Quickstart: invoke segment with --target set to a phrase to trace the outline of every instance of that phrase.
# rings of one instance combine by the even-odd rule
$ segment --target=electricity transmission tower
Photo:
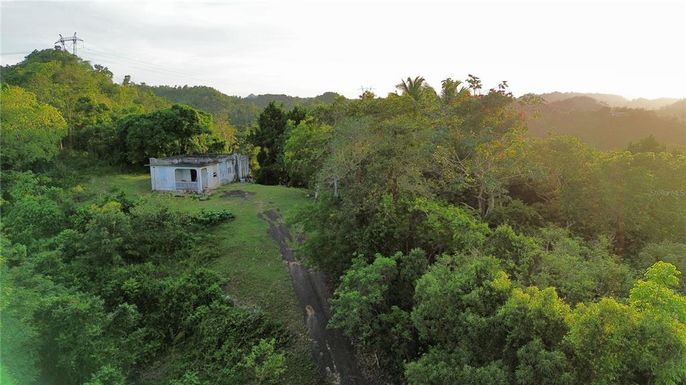
[[[63,47],[60,49],[66,50],[66,42],[71,42],[72,46],[72,53],[77,56],[77,41],[83,41],[83,39],[77,37],[75,32],[73,36],[69,37],[64,37],[60,34],[59,33],[60,39],[54,43],[56,48]]]

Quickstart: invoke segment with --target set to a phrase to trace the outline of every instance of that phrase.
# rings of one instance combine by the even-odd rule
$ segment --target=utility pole
[[[77,56],[77,41],[83,41],[83,39],[81,39],[76,36],[76,31],[73,36],[69,37],[64,37],[60,34],[59,33],[60,39],[54,43],[56,48],[61,44],[62,49],[66,51],[66,42],[69,42],[68,41],[72,43],[72,53]]]

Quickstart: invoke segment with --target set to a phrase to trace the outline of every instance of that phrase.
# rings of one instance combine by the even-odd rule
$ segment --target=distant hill
[[[578,136],[581,140],[602,149],[625,149],[629,143],[638,141],[652,135],[656,140],[672,149],[686,150],[686,119],[684,119],[684,99],[664,106],[659,110],[652,110],[622,107],[613,107],[587,94],[572,95],[555,93],[552,97],[544,98],[547,102],[537,106],[525,109],[529,131],[532,136],[543,137],[550,134]],[[563,98],[559,95],[570,96]]]
[[[245,101],[252,101],[258,108],[263,109],[272,101],[283,104],[284,108],[291,109],[297,105],[304,106],[313,105],[319,103],[333,103],[340,95],[334,92],[325,92],[324,94],[313,97],[298,97],[281,94],[271,94],[253,95],[243,99]]]
[[[248,127],[255,123],[261,111],[272,101],[282,104],[285,109],[292,109],[295,105],[310,106],[320,103],[331,103],[341,95],[333,92],[328,92],[315,97],[297,97],[280,94],[251,95],[247,97],[229,96],[213,88],[204,86],[153,86],[143,86],[148,90],[173,102],[187,104],[191,106],[211,113],[217,119],[227,119],[235,126],[242,128]]]
[[[596,100],[610,107],[639,108],[649,110],[656,110],[672,104],[680,100],[676,98],[663,98],[653,99],[639,98],[629,100],[620,95],[596,93],[560,92],[544,93],[540,95],[545,101],[550,103],[569,99],[577,97],[588,97]]]
[[[686,120],[684,116],[684,100],[662,98],[653,100],[643,99],[628,100],[618,95],[555,92],[541,95],[545,102],[541,105],[528,109],[527,121],[531,135],[541,137],[551,134],[573,135],[590,144],[602,149],[622,149],[627,147],[629,143],[638,141],[652,135],[660,142],[671,148],[686,149]],[[147,90],[172,102],[187,104],[210,113],[219,121],[227,120],[240,129],[245,129],[256,122],[260,112],[272,101],[282,104],[288,110],[297,105],[304,106],[312,106],[319,103],[330,103],[343,96],[333,92],[328,92],[315,97],[298,97],[281,94],[250,95],[246,97],[230,96],[210,87],[202,86],[140,86]],[[634,107],[642,104],[642,108]]]
[[[682,121],[682,122],[686,121],[686,99],[682,99],[674,103],[661,108],[657,111],[659,115],[667,117],[673,117],[678,119]]]

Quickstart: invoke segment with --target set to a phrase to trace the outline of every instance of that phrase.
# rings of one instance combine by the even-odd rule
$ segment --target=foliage
[[[217,225],[231,220],[235,218],[235,217],[230,211],[226,210],[210,210],[202,209],[199,213],[193,216],[191,220],[195,223],[202,225],[208,226]]]
[[[678,281],[678,272],[673,265],[658,262],[646,271],[645,280],[639,280],[632,290],[628,305],[606,297],[597,303],[577,306],[572,315],[570,332],[566,339],[574,351],[574,357],[580,370],[581,379],[584,383],[595,384],[631,384],[635,383],[676,384],[682,383],[686,377],[686,323],[686,298],[673,290]]]
[[[256,179],[259,183],[266,184],[284,184],[288,182],[288,177],[284,164],[284,148],[289,127],[298,126],[305,117],[306,113],[302,108],[296,106],[291,110],[287,112],[274,102],[271,102],[261,113],[258,120],[258,126],[248,139],[250,143],[258,149],[257,158],[260,167]]]
[[[52,160],[59,151],[61,141],[66,134],[66,123],[59,111],[49,105],[39,102],[34,94],[19,87],[1,85],[0,90],[0,97],[2,101],[2,112],[0,120],[0,137],[2,141],[2,151],[0,155],[0,164],[3,169],[13,169],[18,170],[25,169],[33,164]]]
[[[588,243],[571,236],[564,230],[556,228],[542,228],[539,241],[545,251],[541,254],[539,264],[535,269],[531,279],[537,285],[543,287],[552,286],[556,287],[562,297],[569,302],[574,304],[581,301],[595,300],[605,296],[621,296],[626,295],[632,283],[632,273],[630,267],[621,263],[619,259],[610,253],[609,241],[602,237],[594,242]]]
[[[211,119],[209,115],[190,107],[179,105],[174,105],[169,109],[156,111],[148,114],[127,116],[116,123],[120,135],[126,138],[127,158],[132,164],[143,164],[151,157],[163,157],[184,154],[190,154],[220,152],[224,144],[211,135]]]
[[[686,215],[686,207],[683,203],[683,193],[686,189],[686,179],[674,176],[686,175],[686,158],[679,154],[644,152],[633,154],[626,152],[596,152],[584,146],[577,140],[566,138],[554,138],[537,143],[532,154],[535,173],[533,189],[545,199],[539,205],[544,218],[561,226],[568,226],[574,231],[587,237],[605,233],[612,238],[614,251],[621,256],[635,255],[644,244],[671,240],[678,241],[682,239]]]
[[[635,143],[631,142],[627,147],[627,150],[632,153],[649,152],[657,152],[655,153],[664,152],[668,149],[666,146],[659,143],[652,134],[647,137]]]
[[[415,299],[416,305],[412,312],[412,319],[421,339],[430,344],[448,349],[463,350],[465,354],[484,357],[491,354],[495,346],[491,346],[485,341],[491,341],[498,336],[500,328],[496,314],[496,310],[505,303],[509,295],[512,283],[504,272],[500,270],[498,260],[492,257],[471,258],[464,256],[444,256],[428,269],[427,273],[417,281]],[[470,349],[480,345],[480,349]]]
[[[647,268],[657,262],[662,261],[675,265],[679,271],[684,272],[686,271],[686,243],[666,242],[648,244],[642,249],[637,258],[637,267],[642,270]],[[678,287],[682,294],[686,294],[686,279],[682,278]]]
[[[138,114],[152,111],[170,105],[166,100],[136,86],[126,86],[113,83],[113,74],[108,68],[100,65],[94,65],[66,51],[47,49],[32,52],[20,63],[2,68],[2,80],[8,84],[21,87],[37,96],[38,102],[48,104],[56,108],[66,121],[69,134],[67,144],[73,145],[75,136],[86,126],[94,124],[108,123],[111,119],[129,114]]]
[[[360,344],[368,351],[377,354],[386,369],[397,374],[402,373],[402,363],[415,355],[418,347],[417,336],[413,329],[409,311],[412,310],[415,282],[424,272],[427,266],[425,254],[420,250],[416,249],[407,254],[397,253],[390,258],[377,254],[369,263],[362,255],[355,258],[352,265],[342,278],[332,300],[333,314],[328,326],[340,330],[346,335]]]
[[[284,365],[285,359],[284,354],[275,351],[275,339],[267,340],[262,339],[258,344],[254,346],[244,360],[244,365],[251,370],[256,384],[278,384],[280,378],[283,374],[285,370]]]
[[[311,98],[305,98],[283,95],[266,94],[262,95],[251,95],[247,97],[230,96],[222,93],[213,88],[205,86],[151,86],[141,85],[140,87],[175,103],[185,104],[212,114],[216,123],[227,121],[232,126],[237,127],[239,135],[257,122],[260,112],[272,102],[282,104],[287,110],[299,106],[308,108],[320,105],[327,105],[342,97],[336,93],[330,92]]]
[[[3,237],[2,307],[3,371],[28,384],[47,381],[56,384],[119,384],[142,381],[139,370],[165,356],[170,363],[160,380],[196,381],[200,383],[278,383],[284,375],[285,349],[293,342],[284,327],[258,310],[239,307],[224,294],[225,281],[213,272],[193,264],[195,242],[206,227],[233,217],[228,211],[207,211],[191,216],[134,201],[117,193],[102,197],[100,202],[74,203],[70,192],[52,185],[48,178],[25,172],[10,174],[5,204],[10,222],[3,215]],[[17,359],[3,359],[8,352]]]
[[[310,118],[301,121],[298,125],[292,128],[284,145],[284,165],[291,184],[296,186],[313,187],[316,183],[316,176],[329,152],[329,143],[332,133],[332,127],[326,124],[319,123]]]
[[[261,266],[244,268],[242,264],[265,250],[247,250],[240,237],[265,230],[252,211],[235,204],[230,212],[216,202],[195,202],[213,210],[178,209],[185,204],[170,197],[153,199],[164,207],[114,191],[96,196],[77,183],[95,158],[116,165],[142,165],[151,157],[226,151],[237,147],[252,155],[252,169],[259,183],[309,187],[315,197],[296,220],[304,231],[302,254],[335,279],[330,325],[351,339],[380,382],[419,384],[468,383],[519,384],[681,384],[686,378],[686,301],[679,271],[684,269],[686,157],[659,144],[684,122],[640,111],[607,108],[585,98],[543,105],[530,95],[514,99],[505,81],[485,92],[481,79],[471,74],[464,82],[445,78],[438,93],[420,76],[401,81],[396,92],[380,98],[369,90],[353,101],[331,94],[308,100],[272,95],[243,98],[229,97],[207,87],[152,87],[135,85],[128,76],[122,85],[113,84],[111,71],[57,50],[32,52],[21,64],[2,68],[3,129],[2,254],[2,370],[21,383],[87,384],[166,383],[189,385],[224,384],[276,384],[288,378],[294,335],[250,302],[273,307],[268,300],[234,300],[224,292],[234,286],[268,293],[274,282]],[[627,134],[650,122],[661,125],[649,137],[628,145],[627,151],[598,151],[571,137],[529,138],[526,128],[538,108],[544,124],[584,125],[574,128],[582,137],[587,129],[624,123]],[[241,274],[255,268],[264,282],[233,275],[229,281],[206,267],[217,251],[207,245],[218,230]],[[254,225],[233,229],[242,236],[234,239],[215,226],[232,226],[233,213],[250,213]],[[210,111],[170,104],[152,92]],[[634,272],[646,269],[644,277],[635,281]],[[271,193],[252,210],[271,200]]]

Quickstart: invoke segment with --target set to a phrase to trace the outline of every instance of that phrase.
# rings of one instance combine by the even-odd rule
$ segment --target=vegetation
[[[3,149],[0,155],[0,162],[4,168],[24,169],[38,162],[51,161],[59,151],[61,142],[66,134],[66,123],[60,113],[52,106],[38,102],[35,95],[21,88],[3,85],[0,94],[2,101],[3,112],[0,123]]]
[[[144,162],[150,156],[174,155],[187,152],[222,151],[213,145],[221,142],[209,115],[186,106],[163,103],[155,110],[136,109],[119,115],[123,108],[115,98],[89,124],[81,125],[82,120],[63,119],[59,103],[50,106],[25,89],[34,83],[13,76],[23,74],[32,79],[51,76],[40,72],[57,66],[79,74],[78,80],[98,96],[102,72],[63,52],[32,53],[24,63],[2,70],[15,85],[2,85],[3,160],[2,165],[2,320],[2,382],[20,384],[222,384],[318,383],[319,377],[310,358],[307,339],[287,272],[281,263],[277,246],[267,240],[266,224],[256,216],[261,210],[282,208],[288,211],[304,203],[304,196],[298,190],[265,190],[257,186],[242,186],[256,194],[250,205],[222,196],[203,201],[150,194],[147,175],[117,175],[106,163],[130,167]],[[74,80],[56,77],[41,90],[62,87],[77,93],[83,90]],[[109,83],[109,91],[132,87]]]
[[[471,75],[464,83],[447,78],[438,93],[419,76],[398,83],[398,92],[381,99],[370,93],[338,106],[335,120],[320,111],[311,111],[308,127],[332,125],[331,133],[320,137],[315,130],[306,142],[295,129],[285,141],[302,147],[284,154],[317,154],[311,158],[318,171],[309,173],[308,185],[317,191],[318,198],[299,218],[309,235],[302,251],[311,261],[338,278],[330,325],[350,337],[377,383],[439,384],[452,383],[531,384],[676,384],[684,381],[685,343],[680,305],[685,299],[676,266],[682,266],[685,228],[686,157],[678,152],[668,152],[653,136],[630,145],[627,151],[599,151],[572,137],[528,138],[523,110],[532,109],[531,98],[513,98],[505,82],[483,94],[479,78]],[[653,293],[652,305],[636,306],[638,292]],[[675,310],[658,317],[658,302]],[[285,163],[297,175],[296,163]]]
[[[602,151],[570,136],[531,137],[529,113],[542,106],[536,96],[513,97],[505,81],[486,91],[479,77],[446,80],[435,90],[420,75],[400,81],[395,92],[381,98],[369,91],[352,100],[336,97],[307,107],[269,102],[239,126],[228,113],[244,100],[226,98],[212,89],[155,87],[113,83],[106,67],[93,66],[63,51],[46,50],[32,53],[19,65],[2,68],[2,192],[1,257],[2,377],[21,384],[240,384],[321,383],[308,355],[307,339],[288,274],[259,214],[280,208],[301,231],[304,241],[297,254],[329,275],[334,290],[329,328],[339,330],[353,342],[368,383],[431,384],[614,384],[677,385],[686,382],[686,285],[680,276],[686,267],[686,156],[659,132],[678,132],[680,122],[671,118],[668,129],[651,132],[627,123],[627,143],[601,142]],[[150,193],[147,175],[133,172],[150,157],[228,151],[238,147],[252,156],[253,174],[260,184],[221,187],[209,200]],[[587,116],[590,122],[665,122],[663,115],[595,106],[595,101],[575,98],[566,116]],[[176,95],[197,107],[208,104],[207,112],[165,100],[155,94]],[[539,121],[546,125],[561,115],[565,103],[545,107],[561,108]],[[222,194],[244,188],[240,198]],[[594,127],[565,119],[574,128]],[[310,200],[303,191],[285,186],[307,187]]]

